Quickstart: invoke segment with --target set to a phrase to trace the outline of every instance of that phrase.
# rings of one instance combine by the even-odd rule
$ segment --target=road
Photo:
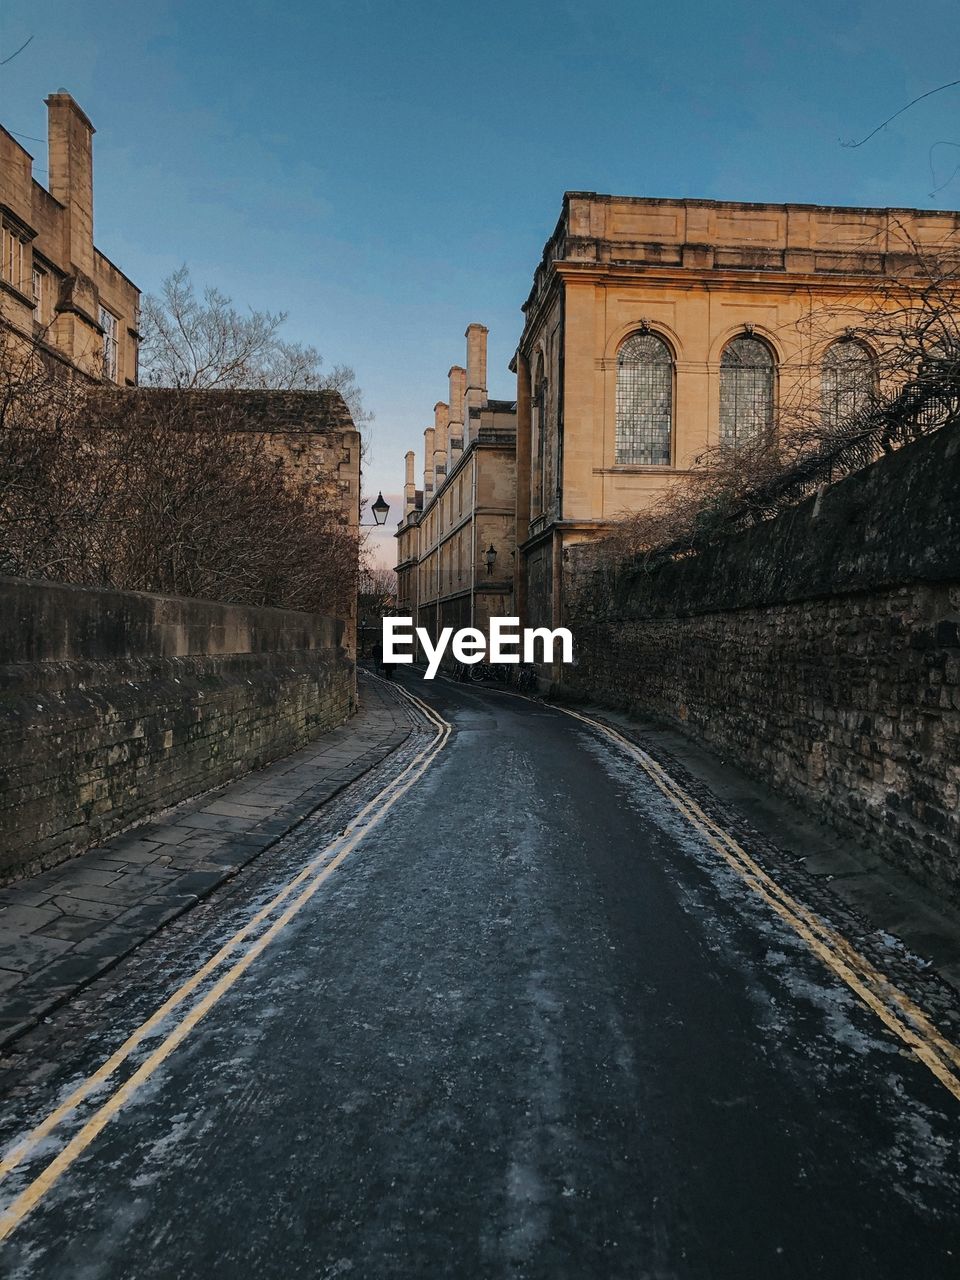
[[[499,692],[404,679],[453,729],[432,728],[332,811],[307,824],[207,909],[171,926],[49,1031],[50,1062],[17,1091],[4,1132],[15,1165],[0,1187],[7,1213],[1,1270],[9,1278],[458,1277],[707,1279],[955,1277],[960,1274],[960,1102],[934,1049],[910,1044],[832,945],[811,939],[765,886],[732,864],[652,775],[618,744],[561,711]],[[151,1016],[224,943],[229,953],[164,1016]],[[31,1147],[30,1131],[77,1087],[93,1090]],[[116,1049],[118,1069],[91,1087],[83,1082]],[[269,903],[311,858],[318,863],[276,907]],[[371,806],[345,838],[340,833],[363,802]],[[122,1041],[145,1025],[126,1058]],[[202,1016],[183,1018],[203,998]]]

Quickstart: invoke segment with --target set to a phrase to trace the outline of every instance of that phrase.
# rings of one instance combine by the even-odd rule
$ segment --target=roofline
[[[694,197],[652,197],[623,195],[574,190],[564,191],[563,201],[565,206],[572,197],[607,202],[620,202],[649,206],[672,205],[727,209],[766,210],[783,210],[876,213],[906,213],[915,216],[929,217],[960,216],[960,211],[948,209],[922,209],[906,206],[865,206],[824,204],[813,202],[773,202],[724,200]]]
[[[142,294],[141,288],[114,262],[94,244],[94,251],[98,254],[100,258],[123,278],[139,296]]]

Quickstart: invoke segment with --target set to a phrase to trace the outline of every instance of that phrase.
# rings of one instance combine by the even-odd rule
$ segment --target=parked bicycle
[[[515,669],[514,684],[518,692],[531,694],[538,692],[539,684],[536,667],[532,664],[519,664]]]

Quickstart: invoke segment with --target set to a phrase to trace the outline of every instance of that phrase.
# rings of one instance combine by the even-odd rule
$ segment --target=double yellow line
[[[557,711],[580,721],[613,742],[640,766],[650,780],[740,878],[802,938],[821,961],[836,974],[938,1079],[956,1099],[960,1100],[960,1050],[938,1031],[924,1012],[903,992],[837,932],[790,895],[767,874],[730,834],[709,817],[691,796],[646,752],[608,725],[566,707],[556,706]]]
[[[395,686],[427,719],[437,732],[430,743],[388,784],[359,811],[342,833],[317,855],[159,1007],[93,1074],[80,1085],[0,1161],[0,1182],[29,1157],[44,1140],[114,1074],[161,1024],[239,950],[280,907],[289,904],[197,1001],[131,1075],[115,1089],[35,1179],[16,1196],[0,1216],[0,1241],[6,1239],[103,1129],[237,981],[402,796],[419,780],[446,745],[453,727],[425,703],[399,686]]]

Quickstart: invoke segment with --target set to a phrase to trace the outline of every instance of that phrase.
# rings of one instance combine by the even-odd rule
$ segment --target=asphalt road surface
[[[0,1187],[7,1214],[0,1273],[11,1278],[458,1277],[792,1280],[960,1277],[960,1102],[935,1069],[797,929],[617,744],[557,710],[491,690],[404,680],[454,727],[432,729],[343,804],[373,803],[351,835],[344,807],[305,826],[226,895],[167,929],[49,1037],[49,1069],[17,1094],[4,1133],[15,1164]],[[259,909],[265,914],[168,1014],[154,1018],[113,1074],[88,1087],[89,1075]],[[30,1131],[78,1086],[91,1092],[31,1146]],[[275,908],[272,897],[326,846],[322,860]],[[183,1017],[203,997],[202,1017]]]

